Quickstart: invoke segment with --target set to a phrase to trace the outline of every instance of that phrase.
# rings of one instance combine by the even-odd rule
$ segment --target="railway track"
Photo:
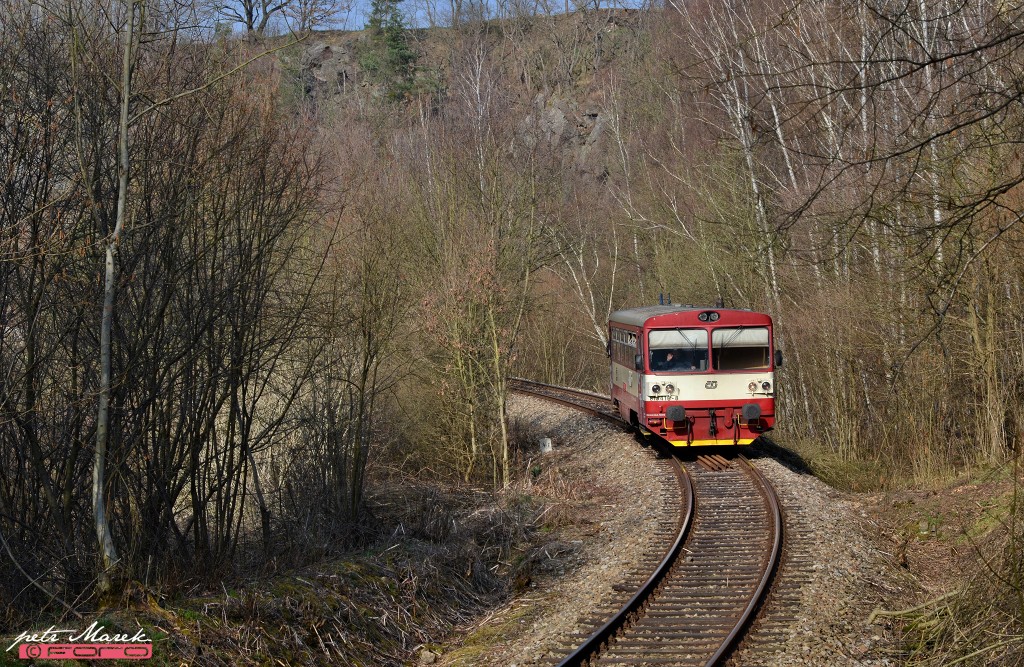
[[[663,530],[664,544],[654,547],[649,558],[650,571],[639,571],[617,587],[629,597],[608,618],[598,619],[593,628],[569,654],[551,661],[561,667],[584,665],[639,665],[708,666],[722,664],[736,647],[767,593],[782,552],[782,515],[776,495],[769,482],[742,455],[729,459],[716,454],[685,461],[671,457],[682,498],[673,530]],[[517,379],[511,389],[571,406],[622,425],[606,397]]]
[[[615,410],[611,406],[608,396],[546,384],[518,378],[514,378],[509,380],[509,386],[511,390],[540,397],[555,402],[583,411],[616,424],[626,427]]]

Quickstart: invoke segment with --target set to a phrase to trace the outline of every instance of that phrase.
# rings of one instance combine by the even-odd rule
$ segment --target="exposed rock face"
[[[607,150],[610,125],[605,103],[605,92],[598,83],[591,81],[590,86],[553,92],[546,88],[535,93],[531,91],[520,107],[522,120],[517,125],[518,139],[530,150],[540,147],[553,155],[565,168],[594,179],[603,180],[607,175]],[[300,65],[301,79],[305,96],[328,108],[342,105],[349,96],[360,94],[378,98],[380,93],[364,79],[359,63],[358,46],[364,37],[362,32],[346,33],[325,33],[302,52]],[[440,81],[444,82],[449,62],[444,48],[428,44],[427,51],[421,58],[420,67],[425,71],[433,71]],[[500,73],[496,86],[507,85],[521,95],[521,80],[503,82]]]
[[[594,91],[586,99],[582,107],[580,121],[577,125],[579,134],[582,139],[582,143],[576,151],[576,167],[581,171],[602,179],[608,174],[607,169],[602,160],[607,153],[609,129],[609,112],[604,106],[604,96],[602,91]]]
[[[358,83],[358,68],[355,52],[355,38],[348,38],[339,43],[316,42],[310,45],[303,54],[301,64],[302,77],[306,93],[317,100],[329,100],[334,97],[343,95]]]
[[[520,125],[520,139],[531,148],[539,142],[546,142],[551,149],[563,151],[565,164],[583,173],[602,180],[608,173],[604,163],[607,129],[607,114],[602,105],[602,96],[598,90],[588,96],[582,104],[545,92],[538,93],[533,100],[532,112]]]
[[[533,102],[535,113],[536,122],[529,125],[531,143],[541,139],[556,146],[566,144],[575,138],[571,129],[570,116],[574,114],[571,105],[564,100],[554,97],[549,97],[543,92],[537,94]]]

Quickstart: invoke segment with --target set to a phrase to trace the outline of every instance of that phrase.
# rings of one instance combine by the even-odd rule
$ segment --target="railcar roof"
[[[771,319],[766,315],[745,309],[716,308],[712,306],[699,306],[672,304],[670,305],[659,305],[620,310],[611,314],[610,321],[634,326],[642,326],[653,318],[663,316],[680,315],[688,313],[698,313],[704,311],[714,311],[724,314],[733,314],[749,316],[763,316],[767,322]],[[670,321],[664,324],[671,325]]]

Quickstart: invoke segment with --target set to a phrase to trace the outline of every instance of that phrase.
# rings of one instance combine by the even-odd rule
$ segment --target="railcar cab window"
[[[751,327],[747,328],[723,328],[712,330],[712,355],[714,370],[743,370],[766,369],[770,367],[769,333],[766,327]]]
[[[674,329],[670,330],[651,330],[648,339],[650,356],[649,361],[652,372],[672,372],[673,373],[706,371],[708,366],[708,335],[705,329]]]

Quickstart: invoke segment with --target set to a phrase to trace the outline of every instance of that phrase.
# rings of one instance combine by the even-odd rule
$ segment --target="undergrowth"
[[[998,519],[999,528],[979,538],[968,533],[964,536],[974,548],[976,564],[960,588],[908,610],[893,612],[878,612],[872,617],[889,616],[902,623],[904,656],[907,663],[918,667],[1012,665],[1024,665],[1024,520],[1018,463],[1013,465],[1015,482],[1012,498],[1008,511]]]
[[[911,488],[937,490],[965,474],[975,474],[987,470],[992,464],[985,462],[973,462],[920,455],[910,459],[892,451],[878,450],[853,454],[845,454],[830,450],[819,442],[789,436],[780,441],[785,443],[784,448],[770,438],[764,438],[774,457],[780,451],[791,457],[798,459],[801,468],[812,473],[833,488],[855,492],[893,491]]]
[[[102,617],[110,628],[143,629],[154,642],[153,664],[238,665],[403,665],[415,661],[420,652],[435,650],[457,628],[465,628],[527,586],[536,574],[563,568],[578,547],[561,539],[559,529],[581,521],[579,507],[588,500],[577,486],[565,481],[554,464],[531,462],[528,456],[520,461],[518,477],[510,488],[496,493],[470,487],[428,483],[410,477],[375,480],[367,502],[358,540],[332,546],[325,531],[306,546],[305,562],[296,554],[274,572],[243,571],[225,578],[197,575],[193,583],[178,581],[170,588],[130,583],[114,607],[86,616],[85,624]],[[31,625],[75,627],[78,619],[40,617]],[[536,436],[529,427],[518,431],[517,452],[526,453]]]

